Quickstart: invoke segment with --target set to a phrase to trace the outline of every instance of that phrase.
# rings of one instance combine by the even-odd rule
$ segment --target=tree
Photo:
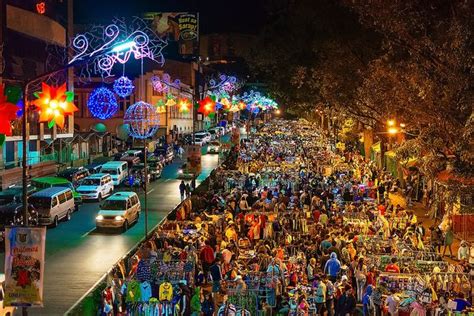
[[[472,133],[474,93],[473,56],[474,0],[459,1],[437,0],[427,3],[421,0],[409,1],[383,1],[343,0],[344,4],[358,13],[361,23],[383,35],[386,52],[382,57],[372,61],[358,92],[358,109],[364,113],[375,113],[378,118],[396,117],[399,121],[403,121],[417,137],[400,148],[399,155],[405,157],[416,152],[430,162],[425,171],[434,173],[450,159],[454,161],[457,172],[472,174],[474,162],[472,153],[473,143]]]

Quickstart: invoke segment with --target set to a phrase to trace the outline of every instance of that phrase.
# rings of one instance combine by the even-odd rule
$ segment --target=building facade
[[[6,88],[13,87],[21,88],[27,82],[67,62],[65,58],[69,24],[68,17],[73,17],[67,13],[72,11],[67,0],[0,0],[0,83],[4,84]],[[56,163],[61,161],[60,140],[73,137],[73,117],[68,119],[63,130],[56,127],[48,128],[47,124],[38,123],[38,114],[31,110],[28,114],[28,123],[29,141],[27,145],[27,162],[30,167],[30,176],[54,172],[56,167]],[[21,118],[13,123],[13,135],[6,138],[4,145],[0,149],[0,186],[5,187],[20,179],[21,170],[20,165],[23,156],[22,149],[22,133]],[[68,81],[68,72],[64,71],[32,82],[27,92],[29,101],[34,98],[33,93],[41,89],[41,81],[45,81],[51,84],[61,84]],[[68,88],[72,88],[70,81]]]

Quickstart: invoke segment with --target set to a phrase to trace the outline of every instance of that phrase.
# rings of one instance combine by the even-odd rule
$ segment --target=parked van
[[[79,206],[78,205],[82,203],[82,198],[80,194],[76,192],[74,185],[71,182],[64,178],[58,177],[54,177],[50,176],[52,177],[41,177],[32,179],[32,185],[39,190],[40,190],[53,187],[66,187],[71,189],[72,190],[76,206],[77,207]]]
[[[81,194],[83,199],[95,199],[100,201],[105,197],[112,194],[114,189],[114,185],[110,174],[100,173],[89,176],[80,183],[82,184],[77,188],[78,193]]]
[[[53,187],[35,193],[29,198],[29,202],[34,206],[38,214],[38,221],[40,225],[53,225],[55,228],[58,224],[61,219],[70,220],[71,215],[75,208],[73,193],[70,188],[58,187]]]
[[[118,186],[119,185],[127,178],[128,174],[128,166],[127,162],[123,161],[111,161],[106,163],[101,167],[100,172],[103,173],[109,173],[113,181],[114,186]]]
[[[124,231],[128,230],[130,224],[138,221],[141,208],[140,202],[138,196],[135,192],[119,192],[112,195],[101,204],[99,213],[96,218],[96,225],[97,229],[110,228],[120,228]]]

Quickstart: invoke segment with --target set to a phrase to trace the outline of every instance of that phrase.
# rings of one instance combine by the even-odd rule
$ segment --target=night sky
[[[200,12],[200,26],[202,34],[217,32],[232,32],[257,33],[264,22],[264,14],[262,6],[262,0],[234,0],[236,1],[218,0],[119,0],[74,0],[75,17],[75,23],[83,24],[88,23],[100,24],[109,22],[113,17],[117,17],[138,15],[142,12],[152,11],[159,12],[169,12],[196,11]]]

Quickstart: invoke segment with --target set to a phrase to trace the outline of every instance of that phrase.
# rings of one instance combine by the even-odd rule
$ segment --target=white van
[[[75,208],[73,192],[70,188],[62,187],[51,187],[33,194],[29,199],[29,203],[32,204],[37,211],[39,224],[44,225],[48,225],[52,224],[55,228],[58,224],[61,219],[70,220],[72,214]]]
[[[128,166],[127,162],[123,161],[111,161],[106,163],[101,167],[100,172],[103,173],[109,173],[113,181],[113,185],[115,186],[119,186],[126,179],[128,175]]]
[[[101,204],[99,213],[96,218],[96,226],[98,229],[107,228],[120,228],[124,231],[128,230],[130,224],[134,222],[138,221],[141,208],[140,202],[137,194],[133,192],[119,192],[112,195]]]
[[[89,176],[82,180],[80,186],[75,190],[81,195],[83,200],[88,199],[95,199],[100,201],[105,197],[112,194],[114,189],[114,185],[110,174],[100,173]]]

